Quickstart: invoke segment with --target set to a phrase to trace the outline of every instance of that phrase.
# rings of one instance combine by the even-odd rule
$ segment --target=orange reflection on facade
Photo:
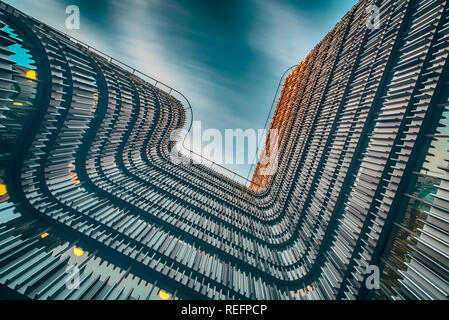
[[[298,88],[310,56],[307,56],[288,76],[283,86],[270,126],[270,130],[277,130],[278,136],[278,147],[277,151],[279,155],[282,153],[288,140],[287,138],[288,134],[292,128],[290,124],[295,110],[298,108],[297,102]],[[250,188],[255,191],[260,191],[265,189],[271,176],[262,174],[261,169],[269,168],[269,166],[273,163],[263,164],[260,159],[254,172]],[[270,145],[270,140],[267,138],[263,153],[264,155],[266,150],[271,150]],[[271,170],[262,170],[266,172]]]

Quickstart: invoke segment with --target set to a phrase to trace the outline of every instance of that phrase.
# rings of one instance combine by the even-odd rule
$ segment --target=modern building
[[[127,66],[1,2],[0,5],[0,297],[43,299],[445,299],[449,298],[449,80],[448,67],[449,41],[449,3],[442,0],[363,0],[356,4],[287,78],[270,127],[279,131],[279,164],[274,176],[261,176],[259,164],[249,188],[200,164],[177,165],[170,162],[170,132],[187,125],[187,106],[171,87],[165,89]],[[370,21],[374,6],[378,6],[378,23]],[[380,270],[379,288],[375,280],[376,267]]]

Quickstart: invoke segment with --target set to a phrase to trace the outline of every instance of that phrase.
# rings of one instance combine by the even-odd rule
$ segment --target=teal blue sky
[[[35,17],[102,50],[134,67],[170,84],[184,93],[193,105],[195,120],[201,120],[203,129],[216,128],[224,133],[224,129],[262,129],[279,80],[285,69],[298,63],[332,28],[357,1],[353,0],[233,0],[220,1],[204,0],[45,0],[7,0],[6,2]],[[69,30],[65,28],[66,13],[65,8],[69,5],[80,6],[80,30]],[[248,175],[249,164],[227,166],[244,176]]]

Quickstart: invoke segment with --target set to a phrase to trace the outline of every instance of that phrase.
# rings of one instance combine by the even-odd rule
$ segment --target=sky
[[[299,63],[357,1],[351,0],[130,0],[5,0],[5,2],[70,35],[81,40],[179,90],[189,99],[193,109],[195,121],[200,120],[202,129],[215,128],[224,133],[224,129],[263,129],[279,80],[286,69]],[[80,10],[80,30],[69,30],[64,26],[67,18],[66,7],[70,5],[77,5]],[[246,177],[251,166],[247,163],[243,165],[225,165],[230,169]]]

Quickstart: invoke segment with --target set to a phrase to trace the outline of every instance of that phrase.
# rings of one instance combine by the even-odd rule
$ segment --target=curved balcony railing
[[[266,130],[268,126],[269,122],[273,115],[274,109],[275,104],[279,101],[281,92],[280,91],[280,90],[283,85],[285,79],[288,75],[291,70],[298,66],[298,64],[292,66],[285,70],[281,78],[277,87],[276,92],[271,105],[269,113],[268,113],[264,127],[264,130]],[[251,175],[253,174],[253,170],[256,158],[258,157],[259,150],[262,145],[262,140],[259,140],[254,158],[249,171],[248,175],[246,179],[249,180]],[[256,185],[258,184],[254,182],[253,182],[252,183]]]

